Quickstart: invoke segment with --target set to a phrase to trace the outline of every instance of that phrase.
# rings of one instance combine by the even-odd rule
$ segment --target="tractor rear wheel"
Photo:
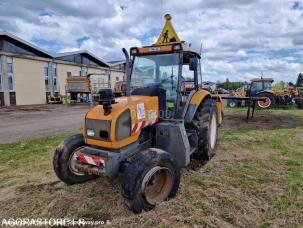
[[[268,93],[261,93],[256,96],[260,97],[264,97],[267,98],[263,101],[259,101],[257,102],[258,106],[259,107],[263,109],[271,108],[275,103],[275,98],[272,94]]]
[[[85,144],[84,138],[82,134],[78,134],[65,139],[57,148],[53,160],[53,164],[54,170],[59,179],[69,185],[74,184],[82,183],[95,178],[99,176],[93,175],[89,175],[77,170],[75,166],[76,160],[76,152],[82,148]]]
[[[198,150],[195,154],[197,159],[205,160],[209,160],[215,155],[217,142],[218,130],[218,119],[216,103],[213,99],[205,99],[199,107],[196,113],[192,122],[193,128],[197,131],[198,139]]]
[[[170,154],[162,150],[154,148],[150,148],[139,153],[136,159],[135,159],[128,165],[124,171],[122,183],[122,195],[125,199],[125,203],[130,209],[136,213],[139,213],[153,209],[157,204],[175,197],[179,188],[180,180],[180,169],[176,164]]]

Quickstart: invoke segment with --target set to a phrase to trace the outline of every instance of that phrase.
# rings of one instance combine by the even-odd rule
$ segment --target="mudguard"
[[[263,93],[269,93],[273,95],[276,93],[272,90],[262,90],[260,91],[259,91],[255,94],[257,95]]]
[[[221,125],[222,125],[223,117],[223,103],[221,97],[218,95],[210,94],[208,91],[204,90],[197,90],[199,91],[195,91],[190,94],[184,109],[183,116],[185,123],[190,123],[192,120],[199,106],[203,101],[204,99],[208,98],[216,100],[217,109],[218,115],[218,124]]]

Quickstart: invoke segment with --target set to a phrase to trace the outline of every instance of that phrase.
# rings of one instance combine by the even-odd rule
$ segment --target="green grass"
[[[13,161],[17,163],[15,164],[20,164],[19,160],[23,162],[20,163],[24,163],[24,161],[33,160],[31,159],[36,159],[36,157],[43,158],[49,151],[54,149],[64,138],[68,136],[68,134],[64,134],[62,135],[54,136],[42,139],[39,139],[17,143],[7,144],[0,144],[0,158],[3,163],[14,160]]]
[[[0,188],[0,192],[6,188],[12,186],[21,186],[24,184],[29,182],[38,183],[42,180],[41,179],[40,174],[49,171],[52,161],[52,159],[55,149],[61,141],[70,134],[63,134],[59,135],[41,139],[37,139],[18,143],[4,144],[0,144]]]
[[[270,206],[270,210],[268,210],[263,218],[263,227],[265,227],[278,217],[282,217],[286,220],[296,220],[297,214],[303,213],[303,110],[265,110],[266,115],[278,116],[280,117],[296,119],[298,123],[297,127],[288,129],[260,130],[250,130],[230,131],[225,133],[221,139],[223,144],[232,144],[235,148],[251,151],[251,155],[229,165],[221,172],[229,176],[239,182],[235,185],[239,186],[252,194],[256,192],[263,194],[264,198]],[[261,189],[273,183],[278,185],[282,192],[263,192]],[[270,152],[270,156],[260,159],[253,156],[254,151],[263,151],[265,155]],[[246,111],[242,109],[229,109],[230,112]]]

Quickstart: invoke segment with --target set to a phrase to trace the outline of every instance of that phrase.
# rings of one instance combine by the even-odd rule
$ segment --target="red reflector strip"
[[[150,126],[154,124],[158,121],[158,118],[154,119],[156,120],[150,121],[143,121],[136,123],[132,124],[132,132],[130,133],[134,134],[139,132],[145,127]]]
[[[91,165],[98,166],[98,167],[102,165],[104,166],[105,162],[104,162],[103,158],[100,157],[95,155],[91,156],[89,156],[80,152],[77,152],[77,159],[83,164],[89,164]]]

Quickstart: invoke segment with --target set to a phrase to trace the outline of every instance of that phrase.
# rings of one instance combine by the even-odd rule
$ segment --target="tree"
[[[229,80],[230,79],[226,78],[226,86],[228,90],[229,88]]]
[[[303,75],[301,72],[298,76],[296,83],[296,85],[297,87],[302,86],[303,86]]]

